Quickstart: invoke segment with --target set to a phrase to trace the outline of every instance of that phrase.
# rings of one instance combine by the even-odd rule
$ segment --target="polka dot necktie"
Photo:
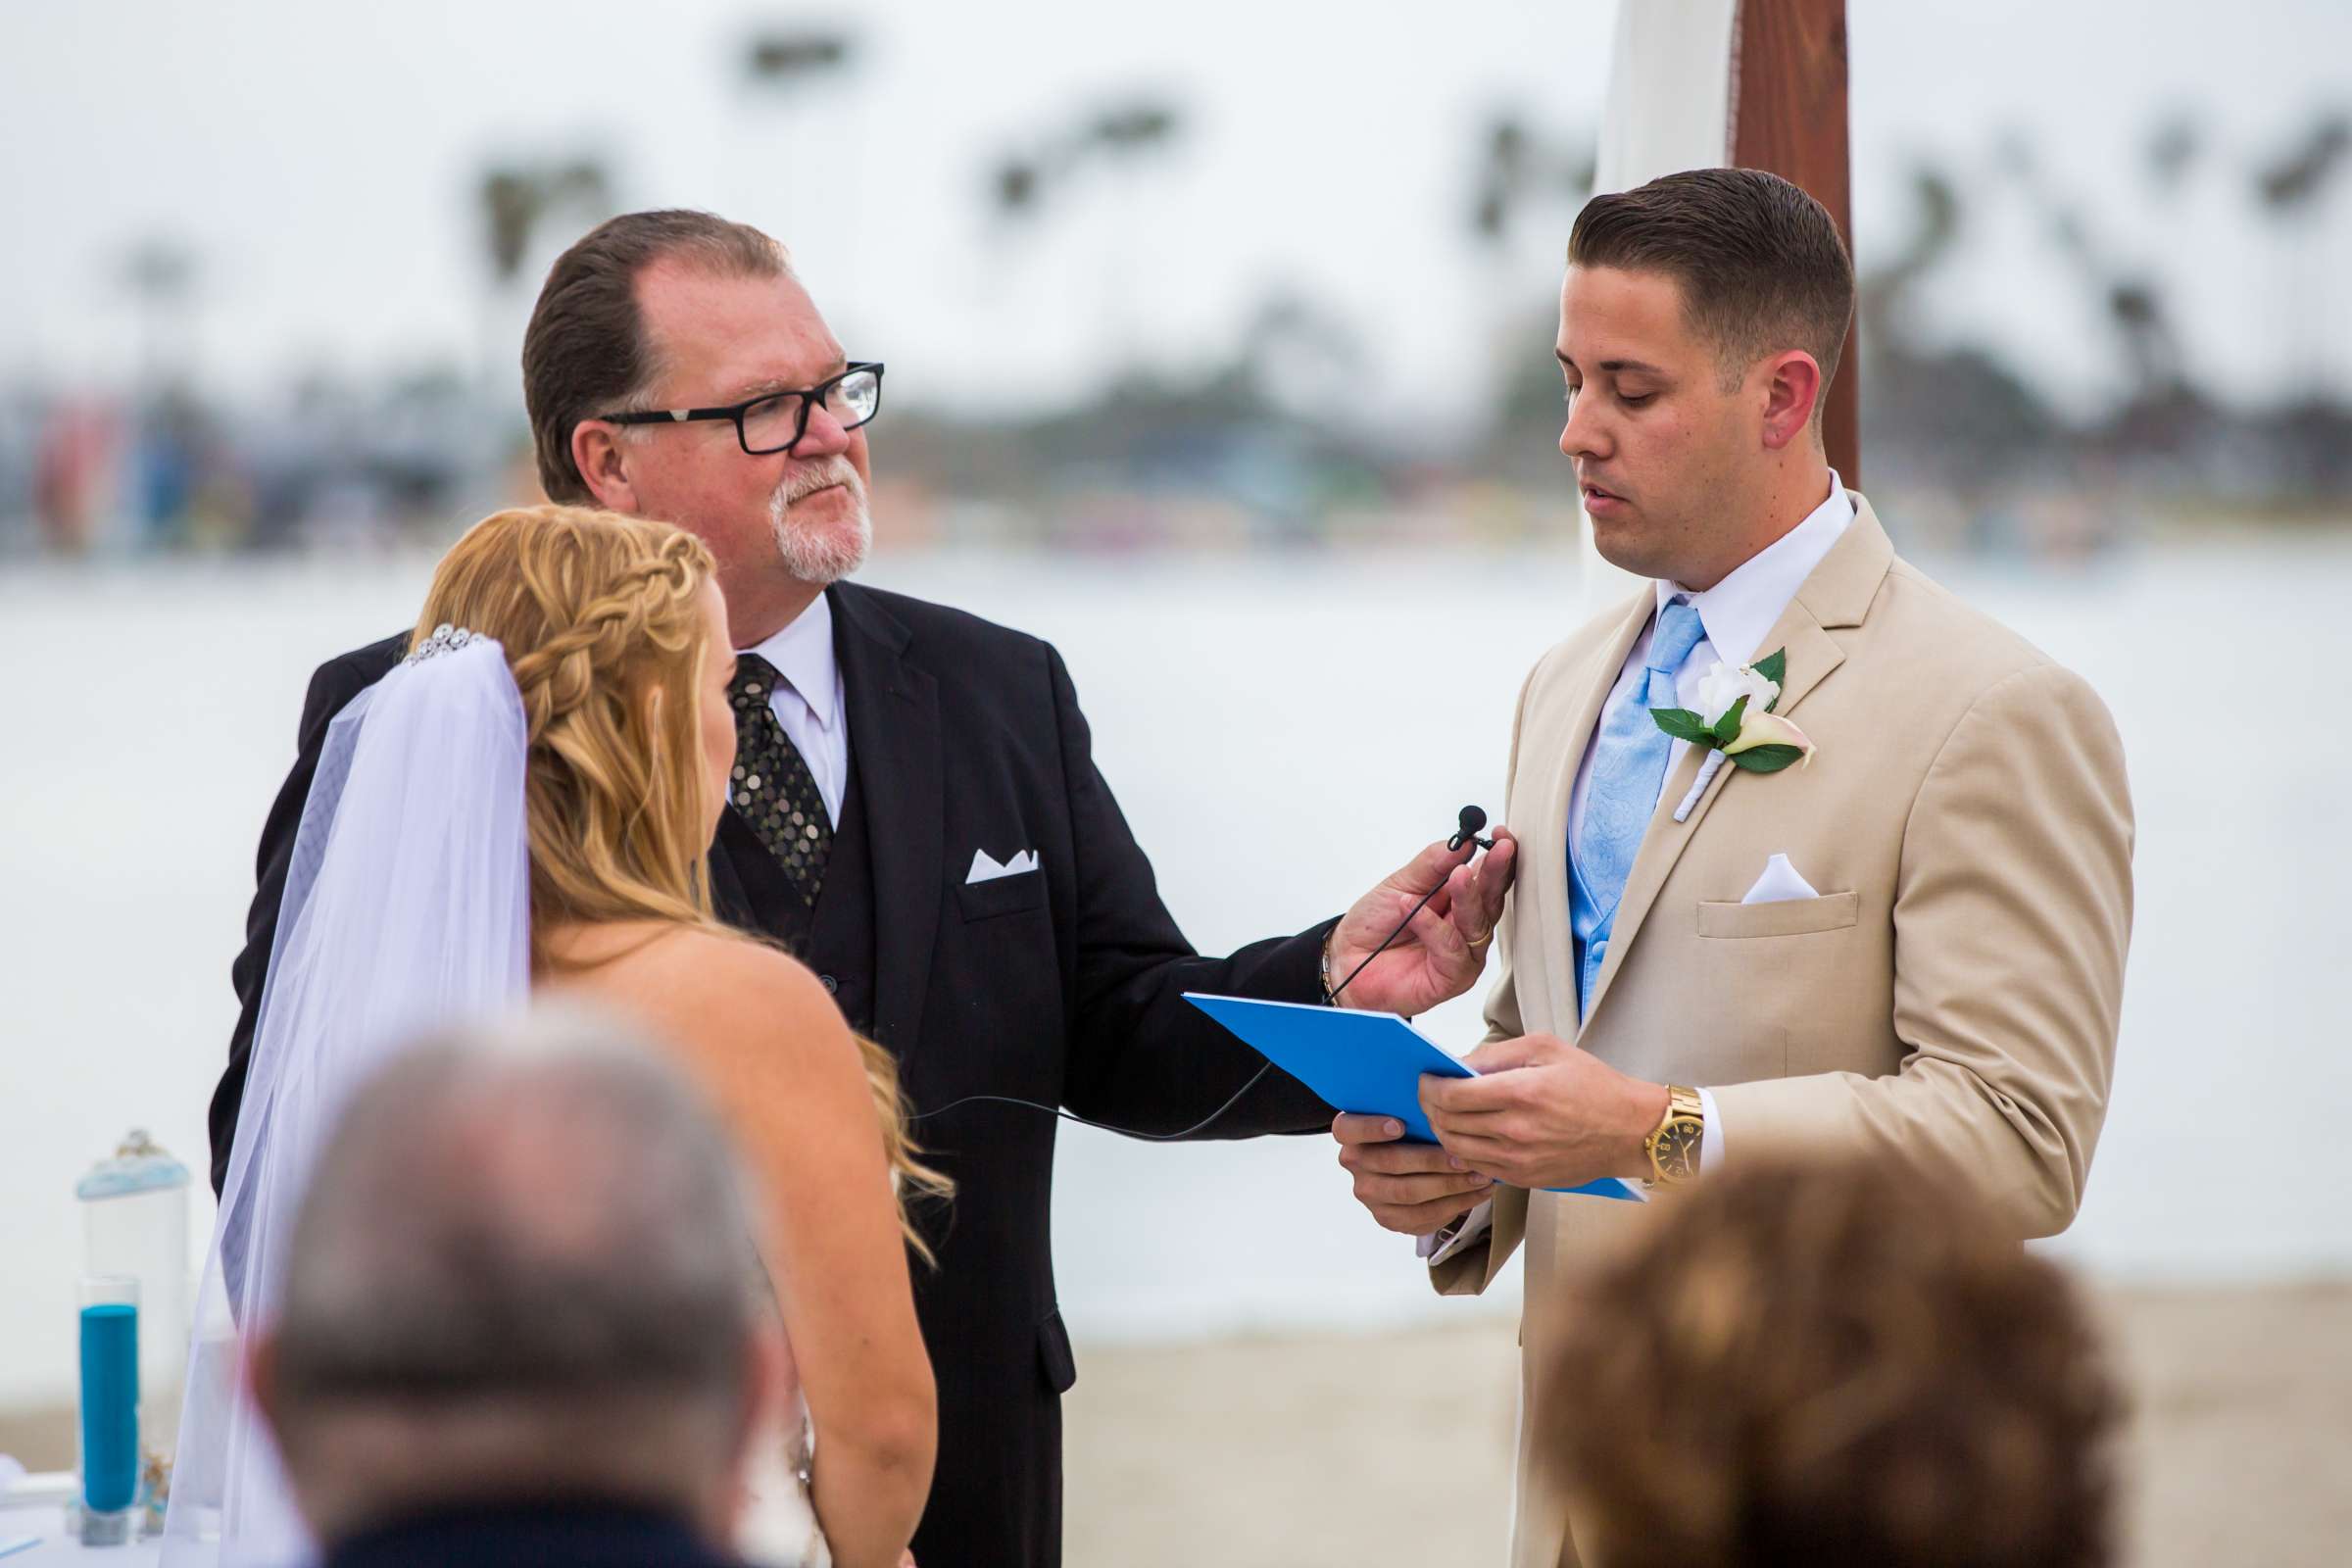
[[[756,654],[740,654],[729,697],[736,714],[738,747],[729,795],[731,804],[785,871],[809,908],[817,904],[833,835],[832,825],[812,772],[772,710],[769,700],[781,677],[773,665]]]

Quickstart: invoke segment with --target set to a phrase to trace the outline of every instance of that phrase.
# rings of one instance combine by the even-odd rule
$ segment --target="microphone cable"
[[[1187,1139],[1211,1126],[1241,1102],[1275,1066],[1269,1058],[1229,1099],[1203,1119],[1178,1132],[1153,1133],[1090,1119],[1059,1107],[1013,1097],[985,1094],[967,1096],[905,1118],[911,1124],[974,1103],[1002,1103],[1039,1111],[1064,1120],[1141,1141],[1166,1142]],[[1329,994],[1327,1002],[1334,1002],[1371,962],[1396,941],[1450,879],[1450,871],[1421,897],[1398,923]],[[1459,809],[1457,831],[1447,840],[1449,850],[1458,850],[1465,841],[1492,851],[1494,840],[1477,836],[1488,820],[1482,808],[1473,805]]]

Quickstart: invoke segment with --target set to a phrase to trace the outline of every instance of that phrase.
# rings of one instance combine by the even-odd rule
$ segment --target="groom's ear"
[[[616,427],[600,419],[583,420],[573,427],[570,444],[572,460],[597,504],[607,510],[634,515],[640,511],[628,469],[629,444]]]
[[[1803,350],[1788,350],[1766,359],[1758,368],[1763,376],[1764,407],[1762,436],[1766,449],[1777,452],[1796,441],[1817,424],[1815,418],[1825,389],[1820,366],[1813,356]]]

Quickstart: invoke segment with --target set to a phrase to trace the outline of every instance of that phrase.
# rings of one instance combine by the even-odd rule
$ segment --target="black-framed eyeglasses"
[[[765,394],[734,406],[618,413],[599,416],[609,422],[623,424],[660,424],[706,420],[726,420],[735,424],[742,449],[749,455],[790,453],[806,436],[810,410],[820,403],[845,431],[862,426],[878,413],[884,365],[879,362],[851,363],[842,372],[810,388]]]

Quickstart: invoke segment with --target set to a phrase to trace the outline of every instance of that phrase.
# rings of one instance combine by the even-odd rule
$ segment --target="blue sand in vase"
[[[85,1506],[98,1513],[128,1509],[134,1498],[138,1460],[137,1414],[138,1388],[137,1308],[130,1304],[101,1303],[80,1309],[81,1446]]]

